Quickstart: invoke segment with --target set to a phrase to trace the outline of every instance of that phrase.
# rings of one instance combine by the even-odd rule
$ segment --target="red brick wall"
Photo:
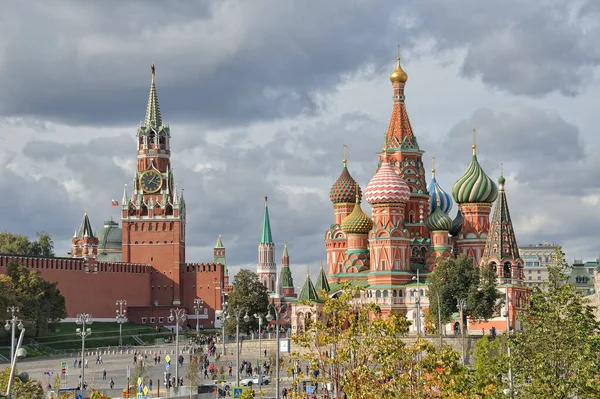
[[[119,263],[97,263],[98,273],[85,273],[85,263],[82,259],[19,257],[0,255],[0,273],[5,274],[7,265],[12,259],[32,270],[38,271],[43,278],[49,281],[58,283],[58,287],[61,293],[66,299],[66,308],[69,318],[75,317],[79,313],[86,313],[91,314],[93,318],[104,318],[111,319],[115,317],[116,305],[116,300],[121,299],[127,300],[129,306],[140,306],[149,304],[151,291],[151,268],[147,265]]]

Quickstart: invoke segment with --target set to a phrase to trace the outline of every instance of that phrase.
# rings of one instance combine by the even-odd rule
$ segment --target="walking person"
[[[103,380],[106,380],[107,374],[106,369],[103,369]]]
[[[112,377],[110,380],[109,387],[110,385],[110,389],[114,389],[114,382]]]

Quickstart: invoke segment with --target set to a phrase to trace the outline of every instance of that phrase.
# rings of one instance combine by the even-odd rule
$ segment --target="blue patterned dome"
[[[431,181],[428,190],[430,197],[429,201],[430,209],[430,214],[433,214],[437,207],[437,202],[439,197],[440,209],[446,214],[448,214],[452,208],[453,201],[450,194],[446,193],[440,186],[434,176]]]

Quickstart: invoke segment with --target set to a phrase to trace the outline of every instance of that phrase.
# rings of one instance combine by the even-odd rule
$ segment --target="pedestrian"
[[[152,378],[149,378],[148,384],[149,386],[149,390],[152,391],[152,387],[153,383]]]
[[[287,395],[288,393],[287,388],[284,387],[282,392],[283,398],[283,399],[287,399]]]
[[[113,389],[114,387],[114,382],[112,377],[110,380],[109,387],[110,385],[110,389]]]
[[[134,365],[137,364],[137,355],[134,355],[133,359],[133,363]]]
[[[264,349],[264,357],[268,356],[267,355],[267,349]]]
[[[106,380],[107,374],[106,369],[103,369],[103,380]]]

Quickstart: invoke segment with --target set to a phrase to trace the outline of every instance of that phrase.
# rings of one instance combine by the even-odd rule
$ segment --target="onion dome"
[[[463,222],[463,218],[461,210],[458,210],[455,218],[452,223],[452,226],[449,232],[452,236],[457,236],[461,230],[462,228]]]
[[[352,212],[342,221],[341,226],[342,231],[347,234],[368,234],[373,227],[373,222],[371,218],[364,213],[360,205],[360,200],[357,200],[354,208]]]
[[[406,72],[402,69],[400,62],[400,49],[398,48],[397,66],[394,70],[390,75],[390,80],[392,84],[406,83],[407,79],[408,81],[408,76]]]
[[[436,171],[434,165],[432,168],[432,179],[430,184],[428,190],[430,197],[429,201],[430,209],[430,213],[433,214],[438,205],[444,213],[448,214],[452,208],[452,200],[451,196],[442,189],[438,183],[436,179],[435,173]],[[433,162],[436,160],[433,158]]]
[[[392,168],[386,155],[379,169],[368,184],[364,192],[366,201],[370,204],[395,203],[405,203],[410,197],[410,189],[406,183]]]
[[[452,190],[453,198],[458,204],[469,203],[490,203],[494,202],[498,194],[498,190],[496,185],[491,178],[486,175],[478,162],[476,154],[476,145],[473,143],[473,155],[471,163],[463,175],[454,185]]]
[[[358,200],[360,201],[362,197],[362,191],[350,174],[346,166],[346,161],[344,161],[344,167],[339,177],[330,189],[330,199],[333,204],[346,203],[352,203],[356,202],[356,196],[358,192]],[[357,186],[359,190],[355,190]]]
[[[451,218],[442,210],[441,205],[435,208],[433,213],[429,216],[425,222],[425,225],[430,232],[439,231],[449,231],[453,226],[453,222]]]

